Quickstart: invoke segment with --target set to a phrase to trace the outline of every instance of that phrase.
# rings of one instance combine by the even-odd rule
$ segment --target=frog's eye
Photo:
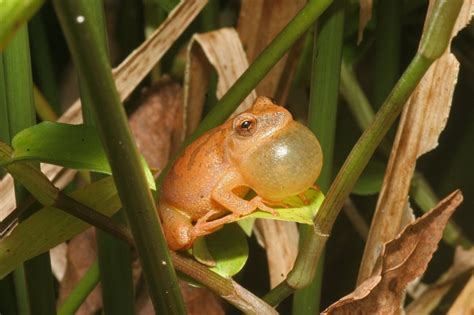
[[[243,115],[234,121],[234,130],[241,136],[247,137],[252,135],[255,133],[256,129],[256,122],[257,124],[255,117],[252,115]]]

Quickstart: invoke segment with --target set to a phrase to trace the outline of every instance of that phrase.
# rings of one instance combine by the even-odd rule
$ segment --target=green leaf
[[[246,236],[245,234],[239,226],[235,224],[227,224],[217,231],[204,237],[193,246],[193,255],[198,261],[216,265],[209,269],[225,277],[230,277],[238,273],[244,266],[248,258],[249,251]]]
[[[59,244],[69,239],[90,227],[90,225],[68,214],[61,210],[51,207],[47,207],[41,209],[33,214],[16,226],[10,234],[0,240],[0,280],[20,264],[26,260],[45,252]],[[121,205],[117,193],[112,177],[107,177],[70,194],[76,200],[104,214],[110,216],[120,209]]]
[[[213,257],[209,251],[205,238],[206,237],[198,237],[193,244],[191,253],[192,253],[195,259],[201,263],[207,266],[214,267],[216,266],[216,262]]]
[[[305,204],[303,200],[298,196],[294,196],[286,198],[283,203],[288,205],[288,208],[274,208],[279,215],[276,216],[264,211],[256,211],[248,215],[242,217],[235,221],[251,218],[257,218],[278,220],[295,222],[299,223],[312,225],[314,215],[316,214],[324,199],[324,194],[320,191],[312,189],[308,189],[304,194],[307,200],[308,204]]]
[[[371,195],[379,193],[381,189],[385,173],[386,167],[387,167],[385,163],[378,161],[373,161],[369,163],[352,190],[352,193],[358,195]]]
[[[14,153],[13,158],[7,163],[11,163],[21,160],[34,160],[80,170],[88,170],[111,175],[111,170],[96,129],[92,126],[88,125],[75,125],[52,122],[43,122],[22,131],[15,136],[12,142]],[[153,176],[144,159],[142,159],[149,187],[154,190],[156,190]]]
[[[240,220],[237,222],[236,222],[248,237],[251,237],[254,223],[255,223],[256,218],[245,218],[241,220]]]

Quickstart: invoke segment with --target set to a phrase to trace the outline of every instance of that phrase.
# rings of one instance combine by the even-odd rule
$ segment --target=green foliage
[[[39,210],[16,226],[10,234],[2,239],[0,243],[0,279],[6,275],[22,262],[26,260],[49,250],[62,242],[69,240],[74,236],[87,229],[90,225],[68,214],[61,210],[51,207],[47,207]],[[116,212],[121,206],[112,177],[107,177],[70,194],[71,197],[100,212],[109,216]]]
[[[380,191],[383,181],[386,168],[386,164],[379,161],[370,161],[366,168],[356,183],[352,191],[353,194],[360,195],[372,195],[376,194]]]
[[[15,136],[12,142],[14,153],[10,160],[1,162],[5,165],[18,161],[27,160],[33,160],[58,165],[69,168],[81,170],[87,170],[111,175],[111,170],[109,164],[95,127],[88,125],[74,125],[51,122],[43,122],[22,131]],[[147,178],[148,183],[151,189],[155,189],[155,185],[153,176],[142,157],[142,162]]]

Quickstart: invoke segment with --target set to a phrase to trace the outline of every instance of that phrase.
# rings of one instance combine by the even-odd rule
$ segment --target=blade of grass
[[[134,314],[134,288],[132,276],[132,253],[129,244],[121,240],[114,237],[105,231],[97,229],[96,234],[98,259],[102,292],[103,310],[105,314]],[[92,27],[94,27],[99,34],[99,43],[108,52],[103,5],[102,1],[95,1],[91,6]],[[92,103],[85,92],[83,87],[86,83],[85,78],[79,77],[79,82],[82,98],[84,123],[94,125],[94,121],[92,115]],[[124,210],[122,209],[112,217],[120,224],[126,225],[126,220]],[[92,179],[96,180],[104,177],[99,174],[92,174]]]
[[[39,11],[31,20],[29,23],[29,28],[32,58],[32,63],[34,71],[34,75],[35,81],[50,106],[56,115],[61,114],[61,105],[59,100],[59,96],[56,78],[54,70],[55,70],[50,47],[47,36],[42,13]]]
[[[35,85],[34,87],[34,99],[36,112],[39,117],[44,121],[56,121],[57,117],[56,113],[42,94]]]
[[[45,0],[26,0],[24,1],[2,1],[0,8],[0,21],[3,21],[0,24],[0,52],[4,50],[9,41],[14,37],[14,35],[29,18],[40,8],[44,1]]]
[[[179,2],[179,0],[157,0],[158,3],[162,8],[164,10],[167,12],[170,12]]]
[[[166,18],[166,12],[160,5],[158,0],[143,0],[143,11],[145,22],[145,37],[148,38],[155,30]]]
[[[99,33],[92,27],[90,9],[85,1],[53,1],[54,5],[73,57],[74,62],[81,78],[85,81],[83,87],[93,104],[92,108],[94,119],[98,127],[102,142],[106,151],[120,198],[127,214],[140,258],[148,288],[156,311],[165,314],[185,314],[185,309],[174,269],[171,262],[163,232],[156,211],[154,201],[145,179],[145,175],[142,167],[127,124],[127,119],[119,98],[113,79],[105,50],[100,45]]]
[[[24,265],[22,264],[16,268],[13,272],[13,279],[15,288],[16,304],[19,315],[29,315],[31,314],[29,305],[27,288],[26,287],[26,281],[25,276]]]
[[[433,17],[430,22],[422,37],[420,47],[415,56],[376,115],[374,120],[366,130],[353,148],[331,186],[322,205],[315,218],[314,232],[307,238],[303,240],[302,248],[293,268],[284,282],[266,295],[264,299],[272,304],[277,303],[292,293],[295,289],[307,286],[314,276],[318,259],[323,250],[334,223],[345,201],[360,175],[383,138],[401,111],[404,105],[431,64],[442,55],[449,43],[451,33],[456,19],[462,4],[462,0],[454,1],[437,1],[433,11]]]
[[[209,0],[207,5],[204,8],[200,16],[200,20],[201,28],[203,32],[209,32],[213,30],[216,30],[219,26],[219,1],[217,0]]]
[[[381,105],[395,84],[399,77],[400,65],[400,40],[401,26],[400,22],[401,4],[400,0],[383,0],[378,2],[377,9],[377,22],[375,33],[375,57],[374,64],[375,68],[374,79],[374,88],[373,103],[376,109]]]
[[[8,106],[6,90],[6,84],[4,72],[3,59],[3,53],[0,53],[0,141],[7,143],[10,143],[11,139],[9,130],[8,113]],[[5,172],[2,167],[0,170],[0,178],[4,178]]]
[[[336,0],[321,17],[315,30],[315,35],[313,51],[313,58],[308,123],[309,127],[319,139],[324,155],[324,162],[321,174],[317,182],[323,192],[327,192],[333,177],[333,166],[334,144],[339,89],[340,71],[342,56],[345,0]],[[306,288],[296,291],[293,301],[293,314],[314,314],[319,313],[319,306],[324,262],[323,255],[318,262],[317,276]],[[300,239],[305,240],[313,230],[307,226],[302,226],[300,230]]]
[[[57,315],[66,315],[75,314],[75,313],[86,299],[90,293],[96,286],[99,282],[100,278],[99,265],[97,261],[95,261],[76,285],[72,291],[68,296],[58,308]]]
[[[30,58],[27,27],[26,26],[18,30],[15,36],[6,49],[4,53],[3,63],[5,76],[8,111],[9,130],[11,138],[20,131],[30,126],[34,125],[36,120],[34,107],[32,78]],[[26,286],[29,306],[30,310],[44,314],[55,314],[55,299],[49,253],[44,253],[24,263],[24,268],[25,282]],[[15,190],[16,200],[18,204],[28,197],[26,189],[17,183],[15,183]]]
[[[2,291],[1,294],[2,301],[9,301],[10,303],[17,313],[21,315],[29,313],[26,292],[26,287],[24,281],[24,272],[22,264],[7,278],[1,280],[3,288],[4,285],[6,290],[8,282],[12,282],[12,286],[10,292],[6,291]],[[9,143],[11,139],[10,135],[8,110],[7,93],[6,81],[4,69],[3,53],[0,53],[0,140]],[[0,177],[3,177],[6,173],[2,168],[0,172]],[[7,297],[10,297],[13,296],[13,300],[7,299]]]
[[[7,314],[18,314],[16,303],[14,283],[12,273],[0,281],[0,299],[2,302],[0,305],[0,313]]]

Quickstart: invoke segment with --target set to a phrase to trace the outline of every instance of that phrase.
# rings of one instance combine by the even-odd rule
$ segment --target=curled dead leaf
[[[463,198],[461,192],[457,190],[443,200],[433,209],[408,226],[393,240],[385,244],[381,257],[371,277],[360,284],[354,292],[342,298],[327,308],[322,314],[400,314],[404,296],[404,292],[407,285],[423,273],[437,248],[438,243],[442,236],[444,228],[452,214],[462,201]]]
[[[248,62],[237,32],[232,28],[223,28],[215,31],[201,34],[195,34],[190,41],[188,48],[188,59],[185,73],[184,98],[184,104],[186,116],[186,134],[189,135],[195,130],[201,118],[209,82],[211,66],[215,68],[218,78],[216,93],[217,98],[220,99],[240,76],[248,67]],[[235,113],[243,111],[251,107],[256,97],[255,91],[252,91],[241,104]]]
[[[241,5],[237,29],[247,56],[249,61],[253,61],[267,46],[274,38],[307,3],[303,0],[295,0],[291,1],[281,0],[244,0]],[[288,57],[287,53],[272,69],[263,79],[257,87],[257,94],[276,98],[279,89],[280,81],[289,82],[292,75],[296,68],[296,63],[290,66],[290,69],[285,69],[288,65],[298,59],[297,56]]]

